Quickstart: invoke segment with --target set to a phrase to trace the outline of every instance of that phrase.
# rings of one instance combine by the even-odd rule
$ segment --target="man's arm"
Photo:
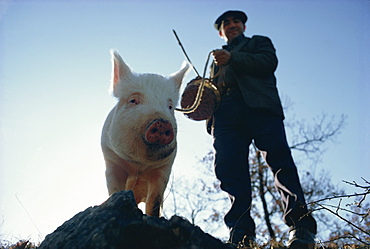
[[[230,66],[234,71],[237,75],[238,74],[264,75],[273,73],[277,69],[278,60],[276,56],[275,49],[271,41],[268,37],[260,36],[253,36],[249,42],[254,44],[249,44],[249,46],[252,45],[252,51],[248,52],[243,51],[233,52],[232,50],[229,62]]]

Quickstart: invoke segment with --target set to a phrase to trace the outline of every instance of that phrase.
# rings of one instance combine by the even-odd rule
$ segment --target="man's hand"
[[[215,64],[218,66],[222,66],[228,64],[231,56],[231,53],[224,49],[217,49],[212,51],[212,54],[214,58]]]

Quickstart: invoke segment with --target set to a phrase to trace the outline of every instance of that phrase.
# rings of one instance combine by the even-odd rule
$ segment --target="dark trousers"
[[[281,117],[264,111],[253,110],[247,107],[239,90],[234,90],[230,94],[225,95],[214,115],[213,125],[214,147],[216,152],[215,159],[215,172],[217,177],[221,182],[221,189],[228,193],[232,204],[231,208],[224,218],[226,225],[231,229],[244,229],[249,236],[255,236],[255,224],[250,214],[250,210],[252,199],[251,181],[250,177],[248,159],[250,145],[253,139],[258,149],[267,153],[265,158],[274,175],[275,185],[280,194],[284,208],[283,221],[292,229],[299,227],[304,227],[310,230],[311,232],[316,233],[316,223],[312,216],[304,216],[307,212],[306,204],[296,167],[292,158],[290,149],[287,142],[283,121]],[[303,215],[304,219],[300,219]]]

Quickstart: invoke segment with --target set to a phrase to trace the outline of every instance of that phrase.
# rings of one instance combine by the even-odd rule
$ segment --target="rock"
[[[99,206],[90,207],[74,216],[59,227],[52,233],[46,236],[45,240],[41,244],[39,249],[60,249],[65,248],[72,249],[77,248],[81,249],[85,248],[92,249],[97,248],[102,249],[106,248],[113,249],[142,249],[146,248],[155,249],[228,249],[235,248],[228,244],[224,244],[219,240],[204,232],[198,227],[193,225],[185,219],[178,216],[173,216],[170,220],[144,215],[140,209],[136,205],[132,191],[121,191],[114,194],[105,202]]]

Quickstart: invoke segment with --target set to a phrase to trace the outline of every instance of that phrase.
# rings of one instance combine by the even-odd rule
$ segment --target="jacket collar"
[[[222,48],[227,50],[229,51],[236,47],[245,37],[245,36],[246,35],[242,34],[238,36],[232,40],[231,44],[224,45]]]

